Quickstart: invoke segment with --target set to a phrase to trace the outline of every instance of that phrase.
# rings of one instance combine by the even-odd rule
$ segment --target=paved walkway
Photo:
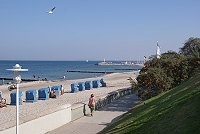
[[[120,116],[125,113],[129,110],[140,101],[138,99],[134,94],[132,94],[121,98],[104,107],[97,111],[95,111],[93,116],[85,116],[79,119],[69,123],[54,130],[50,132],[47,133],[50,134],[95,134],[99,132],[105,128],[105,127],[111,123],[112,123]]]

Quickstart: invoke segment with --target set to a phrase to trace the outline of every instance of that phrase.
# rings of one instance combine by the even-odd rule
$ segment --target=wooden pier
[[[20,79],[23,81],[27,82],[34,81],[39,81],[36,79]],[[0,80],[13,80],[13,78],[0,78]]]
[[[9,84],[10,84],[11,81],[13,81],[13,78],[0,78],[0,85]],[[22,79],[22,82],[26,82],[39,81],[37,79]]]
[[[73,72],[86,73],[96,73],[109,74],[110,74],[115,72],[102,71],[88,71],[74,70],[69,70],[66,72]]]

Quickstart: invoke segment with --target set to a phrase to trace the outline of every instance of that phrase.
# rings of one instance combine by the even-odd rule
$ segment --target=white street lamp
[[[19,122],[19,84],[21,81],[21,79],[20,72],[24,71],[28,71],[28,69],[24,69],[20,68],[23,67],[18,64],[17,63],[14,67],[13,65],[13,69],[5,69],[7,70],[15,72],[14,73],[14,77],[15,76],[13,79],[15,84],[16,83],[17,88],[16,95],[16,134],[19,134],[19,128],[18,130]]]

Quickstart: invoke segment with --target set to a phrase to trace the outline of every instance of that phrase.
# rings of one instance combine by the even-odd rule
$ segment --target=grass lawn
[[[100,133],[105,134],[120,134],[124,133],[143,134],[200,134],[200,73],[187,81],[183,83],[179,86],[163,94],[150,99],[140,104],[121,117],[118,121],[106,128]]]

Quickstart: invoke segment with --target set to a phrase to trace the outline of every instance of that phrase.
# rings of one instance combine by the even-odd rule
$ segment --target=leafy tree
[[[194,57],[189,57],[188,59],[187,57],[188,67],[188,72],[190,77],[199,72],[200,72],[200,58]]]
[[[181,53],[187,56],[191,56],[200,57],[200,38],[194,38],[192,37],[190,38],[185,42],[183,47],[181,48],[180,49],[180,53]]]
[[[195,74],[195,73],[200,71],[200,38],[194,38],[193,37],[189,38],[185,43],[184,46],[180,49],[180,53],[185,54],[183,55],[187,56],[187,60],[186,59],[185,63],[187,62],[187,65],[189,77],[190,77]]]
[[[147,99],[153,96],[157,95],[162,92],[168,90],[171,86],[171,82],[170,80],[165,73],[161,68],[150,68],[145,72],[143,72],[137,77],[138,87],[139,88],[138,93],[139,97],[141,97],[143,99]]]
[[[173,88],[174,87],[181,83],[183,81],[189,78],[189,63],[186,56],[177,53],[173,51],[169,51],[167,52],[162,54],[160,59],[157,59],[155,58],[145,64],[145,67],[140,71],[142,72],[146,72],[150,67],[153,68],[159,68],[163,69],[163,70],[172,83],[171,83]]]
[[[161,67],[167,75],[171,80],[172,82],[173,80],[172,85],[173,87],[178,85],[179,84],[184,80],[188,78],[188,74],[185,72],[189,72],[188,71],[187,65],[188,66],[187,62],[183,62],[186,60],[186,57],[183,55],[177,53],[173,51],[168,51],[167,53],[163,53],[161,59],[160,58],[159,63]]]
[[[193,75],[198,72],[200,72],[200,38],[189,38],[181,49],[179,54],[173,51],[169,51],[161,55],[160,59],[158,59],[154,56],[151,56],[149,61],[146,62],[144,67],[141,69],[140,74],[137,78],[138,85],[137,83],[132,83],[132,87],[137,87],[138,89],[138,95],[143,99],[147,99],[169,89],[178,85]]]

